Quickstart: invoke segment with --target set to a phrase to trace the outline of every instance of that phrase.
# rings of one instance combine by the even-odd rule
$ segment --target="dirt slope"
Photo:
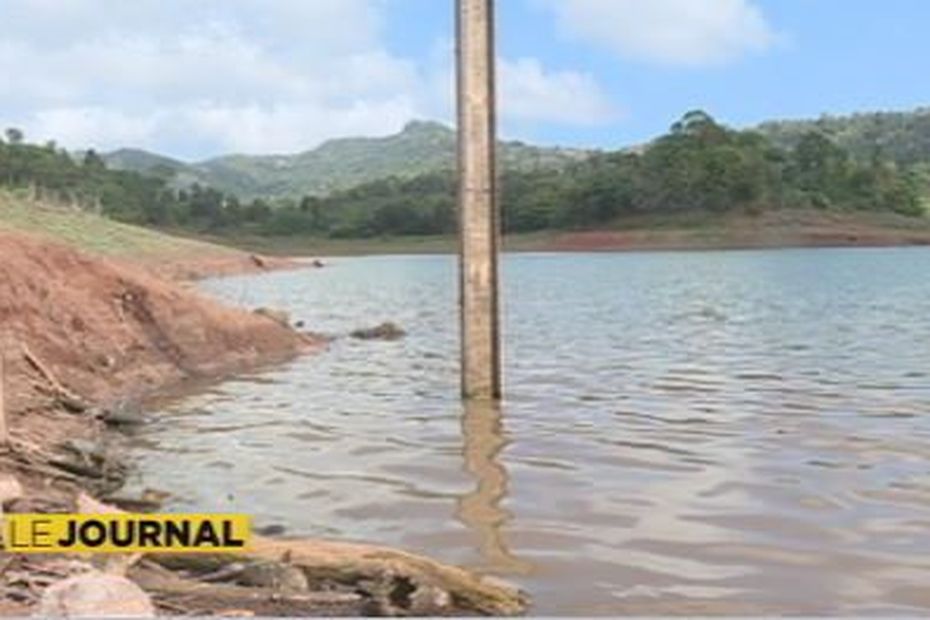
[[[106,443],[100,413],[115,403],[135,401],[188,379],[218,377],[246,368],[290,358],[315,345],[314,341],[267,317],[224,306],[180,284],[157,278],[146,269],[88,255],[38,237],[0,231],[0,350],[5,361],[4,393],[11,445],[8,450],[0,446],[0,474],[15,474],[26,488],[32,508],[43,510],[67,505],[78,490],[117,481],[95,473],[89,480],[79,471],[62,472],[55,463],[68,457],[68,443],[73,440],[89,440],[95,445]]]
[[[223,306],[191,290],[154,277],[144,271],[104,259],[93,258],[65,246],[19,234],[0,233],[0,331],[14,386],[23,382],[16,379],[30,368],[20,351],[23,343],[71,390],[92,401],[140,395],[190,376],[212,376],[243,367],[295,355],[306,342],[300,335],[268,318]],[[11,394],[13,410],[26,406],[31,392],[26,384]]]
[[[0,352],[3,358],[2,388],[9,442],[0,446],[0,478],[8,483],[12,475],[25,492],[20,499],[0,498],[4,508],[22,512],[73,510],[76,495],[83,489],[99,490],[118,486],[125,470],[119,456],[108,452],[101,412],[117,401],[138,399],[190,378],[212,378],[254,366],[288,359],[314,346],[315,342],[272,319],[222,305],[172,281],[159,279],[148,269],[81,252],[39,236],[0,231]],[[0,615],[27,615],[31,607],[5,595],[7,583],[0,577]],[[76,445],[91,445],[89,453],[73,454]]]

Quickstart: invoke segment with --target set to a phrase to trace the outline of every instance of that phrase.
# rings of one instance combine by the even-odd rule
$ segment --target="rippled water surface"
[[[663,613],[928,613],[930,600],[930,250],[883,249],[621,254],[508,255],[504,260],[507,399],[501,409],[463,409],[458,399],[455,259],[441,256],[339,258],[326,269],[224,279],[205,283],[207,290],[235,304],[282,307],[314,330],[339,335],[392,319],[410,332],[401,342],[365,342],[339,337],[326,352],[275,370],[234,380],[164,406],[135,440],[139,471],[135,485],[168,486],[178,494],[170,509],[251,512],[259,525],[283,524],[291,534],[357,539],[400,546],[506,577],[527,587],[540,614]]]

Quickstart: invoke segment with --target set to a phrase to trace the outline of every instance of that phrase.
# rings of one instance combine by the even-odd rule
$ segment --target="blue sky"
[[[0,72],[13,78],[0,81],[0,125],[21,127],[35,140],[53,139],[70,148],[136,146],[191,160],[229,152],[268,153],[301,151],[340,135],[388,135],[413,118],[451,119],[452,0],[95,0],[0,0]],[[930,80],[926,79],[930,40],[924,33],[930,18],[930,1],[888,0],[882,3],[829,0],[498,0],[499,72],[503,136],[533,142],[610,148],[641,142],[659,134],[687,109],[704,108],[726,123],[742,126],[773,118],[793,118],[883,109],[907,109],[930,104]]]

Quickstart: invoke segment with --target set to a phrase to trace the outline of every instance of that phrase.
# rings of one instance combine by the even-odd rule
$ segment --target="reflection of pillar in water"
[[[459,499],[456,516],[479,537],[480,551],[484,565],[479,568],[495,572],[513,574],[524,574],[530,571],[530,565],[514,556],[507,546],[503,529],[511,515],[499,505],[506,498],[509,488],[509,478],[505,468],[498,459],[499,454],[508,443],[503,431],[501,407],[499,403],[491,401],[473,401],[466,403],[462,420],[464,447],[465,468],[476,480],[476,488]]]

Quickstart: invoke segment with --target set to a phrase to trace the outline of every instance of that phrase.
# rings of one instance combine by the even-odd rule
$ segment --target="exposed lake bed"
[[[153,411],[154,422],[133,436],[137,486],[168,486],[177,494],[167,508],[252,513],[260,526],[282,525],[288,534],[370,541],[402,547],[506,577],[527,587],[540,614],[661,613],[915,613],[930,609],[925,585],[930,579],[930,349],[930,250],[914,248],[627,254],[509,254],[503,261],[507,398],[500,409],[464,409],[458,399],[455,267],[452,256],[339,258],[323,269],[209,280],[203,288],[229,302],[283,309],[315,331],[336,336],[326,353],[212,387]],[[354,329],[393,320],[408,333],[398,341],[361,341],[343,337]]]

